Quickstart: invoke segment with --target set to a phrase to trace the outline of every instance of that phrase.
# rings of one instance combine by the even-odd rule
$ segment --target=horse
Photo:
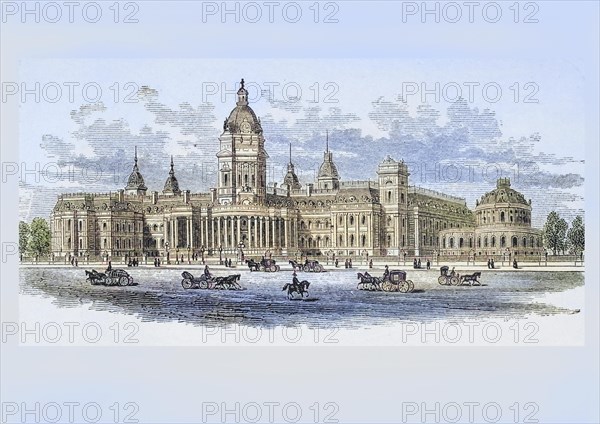
[[[239,274],[234,274],[224,277],[217,277],[216,282],[214,288],[217,289],[226,289],[231,290],[242,289],[238,282],[242,276]]]
[[[381,290],[381,281],[379,278],[371,276],[367,271],[365,274],[357,273],[357,277],[360,281],[357,286],[357,289],[362,290],[374,290],[376,291]]]
[[[478,279],[479,278],[481,277],[481,272],[476,272],[474,273],[461,276],[460,279],[461,284],[468,282],[469,282],[471,286],[474,285],[481,285],[481,284]]]
[[[293,266],[294,271],[302,271],[303,269],[303,265],[293,260],[289,260],[289,264]]]
[[[298,283],[287,283],[283,286],[282,291],[287,291],[287,295],[288,299],[293,299],[293,293],[298,293],[303,299],[305,292],[307,297],[309,296],[308,289],[310,282],[304,280]]]
[[[254,271],[259,271],[260,265],[260,263],[256,262],[252,259],[248,259],[244,262],[246,262],[251,272]]]
[[[91,282],[90,283],[95,285],[104,283],[106,279],[106,275],[104,273],[100,273],[93,269],[91,271],[85,270],[85,273],[87,277],[87,280]]]

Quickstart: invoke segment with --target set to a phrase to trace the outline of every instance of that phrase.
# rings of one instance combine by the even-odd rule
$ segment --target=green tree
[[[554,256],[560,251],[564,251],[566,244],[566,234],[568,226],[567,222],[559,216],[559,215],[556,211],[552,211],[548,216],[543,228],[543,235],[544,247],[552,251]]]
[[[584,251],[585,245],[585,232],[583,220],[581,216],[576,216],[571,225],[567,233],[567,239],[572,253],[578,254]]]
[[[50,252],[51,234],[48,222],[42,218],[34,218],[30,226],[30,237],[28,245],[30,252],[37,257],[49,254]]]
[[[27,254],[29,245],[30,231],[29,224],[23,221],[19,221],[19,252],[21,256]]]

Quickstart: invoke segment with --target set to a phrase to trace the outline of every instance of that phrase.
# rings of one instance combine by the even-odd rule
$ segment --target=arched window
[[[488,237],[484,237],[484,247],[488,247]]]
[[[366,245],[366,236],[364,235],[362,235],[362,238],[361,243],[362,247],[365,247]]]
[[[80,221],[82,220],[78,221],[78,230],[81,231],[82,231],[82,221]]]
[[[350,215],[349,220],[350,225],[354,225],[354,216],[352,215]]]
[[[473,246],[473,239],[471,238],[469,238],[469,248],[472,248]]]
[[[517,247],[517,238],[518,237],[514,236],[512,238],[512,247],[515,248]]]
[[[339,238],[339,244],[342,245],[343,245],[343,235],[340,235]]]
[[[496,240],[495,236],[492,236],[491,241],[491,245],[492,247],[496,247]]]
[[[478,237],[477,242],[477,247],[480,248],[481,246],[481,237]]]
[[[223,182],[224,186],[227,186],[228,184],[228,175],[229,174],[225,173],[223,175]]]
[[[387,193],[387,201],[390,202],[391,202],[392,197],[392,193],[393,192],[389,191]]]
[[[505,222],[505,213],[503,210],[500,214],[500,220],[501,222]]]
[[[505,236],[502,236],[501,239],[501,246],[503,249],[506,245],[506,240]]]
[[[463,238],[461,237],[459,240],[459,248],[463,248],[464,242]]]
[[[107,225],[106,222],[103,222],[103,230],[106,230],[107,229]]]
[[[350,235],[350,246],[353,247],[354,245],[355,238],[354,235]]]
[[[453,248],[454,246],[454,239],[452,236],[449,241],[450,248]]]
[[[446,248],[446,238],[444,237],[442,241],[443,241],[443,248]]]
[[[523,242],[522,246],[525,247],[527,247],[527,242],[526,237],[523,237],[522,243]]]
[[[366,216],[364,215],[362,215],[362,217],[361,221],[362,225],[365,225],[366,223]]]

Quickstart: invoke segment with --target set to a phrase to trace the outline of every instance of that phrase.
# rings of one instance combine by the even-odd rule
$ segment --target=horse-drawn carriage
[[[242,288],[239,284],[241,274],[234,274],[223,277],[218,277],[211,275],[202,274],[199,278],[194,277],[191,273],[184,271],[180,275],[184,278],[181,281],[181,286],[185,289],[203,289],[226,290],[241,290]]]
[[[90,271],[87,270],[85,271],[87,278],[85,279],[93,285],[101,285],[112,286],[116,285],[123,286],[127,286],[133,284],[133,279],[125,270],[119,269],[114,269],[108,270],[104,273],[99,272],[93,269]]]
[[[191,273],[184,271],[182,274],[183,279],[181,283],[184,289],[210,289],[233,290],[241,290],[242,288],[238,283],[240,279],[241,275],[237,274],[222,277],[203,274],[198,278],[194,277]]]
[[[318,261],[314,260],[310,261],[306,260],[304,264],[297,262],[293,260],[289,260],[289,264],[292,265],[294,270],[306,272],[325,272],[324,268]]]
[[[251,258],[246,260],[246,262],[251,272],[254,271],[272,272],[276,272],[280,271],[280,266],[276,264],[276,260],[272,259],[263,258],[258,262]]]
[[[414,291],[414,283],[410,280],[406,280],[406,272],[401,270],[394,270],[380,278],[372,276],[367,272],[364,274],[358,273],[357,277],[360,281],[357,287],[360,290],[394,292],[409,293]]]
[[[440,269],[440,275],[438,278],[438,283],[441,285],[449,285],[458,286],[466,284],[464,283],[469,283],[469,285],[481,285],[478,279],[481,275],[481,272],[475,272],[472,274],[466,274],[462,276],[453,269],[449,272],[449,266],[442,266]]]

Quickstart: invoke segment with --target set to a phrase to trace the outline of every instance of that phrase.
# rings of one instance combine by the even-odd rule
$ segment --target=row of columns
[[[192,216],[166,218],[164,239],[169,242],[169,246],[173,248],[190,246],[193,250],[203,246],[207,248],[237,248],[240,242],[244,242],[246,248],[286,248],[297,247],[297,220],[271,217],[242,216],[214,217],[202,217],[194,228]],[[241,228],[243,219],[246,223],[244,229]],[[185,226],[181,225],[185,219]],[[180,240],[181,235],[185,238]]]

